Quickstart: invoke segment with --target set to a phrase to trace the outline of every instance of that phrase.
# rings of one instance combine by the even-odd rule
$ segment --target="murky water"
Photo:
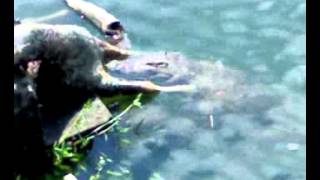
[[[160,0],[156,1],[144,0],[101,1],[95,0],[95,3],[106,8],[120,19],[126,28],[134,49],[144,51],[177,51],[185,55],[194,66],[190,71],[195,73],[191,81],[199,87],[198,92],[189,94],[161,94],[141,109],[137,109],[129,113],[122,122],[122,127],[133,127],[128,133],[112,132],[107,139],[101,136],[95,140],[93,148],[86,160],[87,171],[78,170],[78,179],[87,179],[94,172],[101,152],[114,160],[105,166],[102,175],[111,179],[132,179],[136,180],[153,179],[178,180],[229,180],[243,179],[248,180],[297,180],[306,179],[306,101],[305,88],[306,66],[306,31],[305,24],[306,2],[302,0],[216,0],[198,1],[186,0],[182,1]],[[30,18],[45,16],[63,9],[67,9],[61,1],[49,0],[43,1],[15,0],[15,17]],[[92,33],[98,35],[98,31],[90,24],[80,18],[74,12],[69,12],[67,16],[50,20],[50,23],[77,24],[87,27]],[[129,175],[117,176],[107,175],[107,170],[120,171],[123,169],[131,170]],[[213,125],[209,123],[210,116],[213,117]]]

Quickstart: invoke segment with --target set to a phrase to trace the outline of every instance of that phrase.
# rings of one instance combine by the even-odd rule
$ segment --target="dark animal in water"
[[[35,162],[34,155],[38,157],[45,157],[42,140],[41,123],[52,121],[56,121],[69,115],[73,112],[80,108],[87,99],[93,96],[110,96],[119,93],[156,92],[165,91],[170,92],[187,90],[188,86],[181,86],[165,87],[159,86],[149,81],[130,81],[113,77],[109,75],[103,65],[105,61],[116,58],[125,53],[105,43],[94,37],[87,31],[79,26],[67,25],[50,25],[26,23],[19,24],[15,22],[14,31],[14,120],[17,145],[14,149],[18,150],[19,157],[16,158],[21,168],[30,165],[25,163]],[[43,162],[38,162],[36,169],[39,171]],[[35,172],[29,169],[27,173]],[[26,157],[24,161],[19,160]]]
[[[138,55],[130,56],[126,61],[112,61],[107,64],[108,71],[111,75],[125,78],[131,80],[150,80],[158,84],[165,85],[190,84],[193,74],[193,66],[189,62],[186,57],[179,53],[175,52],[149,52]]]
[[[167,92],[188,90],[191,87],[183,85],[179,86],[165,87],[159,86],[149,81],[129,81],[113,77],[108,74],[104,68],[103,61],[108,55],[98,40],[87,31],[79,26],[67,25],[55,25],[31,24],[24,24],[16,25],[14,29],[15,32],[14,37],[14,74],[16,89],[18,91],[20,87],[18,79],[28,79],[30,92],[35,93],[37,99],[43,110],[49,110],[53,112],[68,111],[69,103],[78,104],[93,95],[108,96],[115,93],[148,92],[156,92],[163,91]]]

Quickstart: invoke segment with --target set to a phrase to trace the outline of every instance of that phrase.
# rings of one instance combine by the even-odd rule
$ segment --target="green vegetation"
[[[162,178],[160,174],[158,172],[154,172],[150,177],[149,180],[164,180],[164,178]]]
[[[64,142],[60,144],[56,143],[53,145],[54,163],[55,167],[56,167],[60,170],[66,172],[71,172],[72,170],[70,166],[66,165],[66,162],[70,162],[77,163],[81,162],[81,161],[84,157],[78,150],[69,143]]]
[[[118,133],[127,133],[132,129],[128,127],[124,128],[119,127],[118,125],[123,116],[127,113],[132,109],[136,107],[138,108],[142,108],[142,105],[140,101],[143,93],[139,93],[136,97],[124,110],[114,117],[107,122],[99,126],[90,133],[86,135],[79,135],[78,140],[66,140],[62,142],[57,142],[53,145],[52,149],[53,159],[55,170],[55,175],[63,175],[67,173],[71,173],[73,170],[72,165],[79,165],[81,169],[86,170],[86,169],[81,163],[85,157],[84,153],[86,148],[90,144],[91,140],[100,135],[105,134],[112,129],[117,128]],[[103,168],[108,163],[112,163],[112,159],[103,154],[99,158],[99,160],[96,166],[96,173],[91,176],[89,180],[96,180],[101,179]],[[120,177],[127,176],[131,173],[129,170],[121,166],[119,171],[109,170],[106,171],[106,175],[116,177]],[[90,108],[92,104],[92,100],[87,101],[81,110],[81,114],[86,111]],[[123,139],[119,141],[121,146],[129,145],[131,142],[127,139]],[[83,114],[76,122],[76,126],[81,125],[82,118],[85,118]]]
[[[142,108],[140,100],[141,100],[142,94],[143,93],[139,93],[137,96],[130,105],[126,108],[120,113],[116,116],[107,122],[101,125],[94,130],[93,130],[91,134],[98,133],[98,135],[106,133],[108,131],[118,124],[122,117],[127,113],[133,108],[135,107]],[[88,137],[90,137],[89,135]]]
[[[101,173],[103,169],[103,167],[107,164],[105,163],[110,162],[111,164],[112,160],[110,159],[105,155],[101,155],[99,158],[99,160],[97,164],[96,169],[97,172],[93,175],[91,175],[89,180],[99,180],[101,177]]]

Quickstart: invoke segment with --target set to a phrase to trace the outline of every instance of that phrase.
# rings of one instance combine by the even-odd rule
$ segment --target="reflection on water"
[[[161,94],[141,109],[137,109],[129,113],[121,124],[125,127],[133,127],[128,133],[112,132],[107,138],[101,136],[95,140],[93,149],[86,160],[87,171],[79,170],[79,179],[87,179],[94,171],[101,153],[108,155],[114,161],[106,165],[104,172],[105,177],[107,169],[118,171],[129,169],[132,174],[124,176],[111,176],[107,179],[133,179],[137,180],[152,179],[180,180],[215,179],[237,179],[256,180],[263,179],[284,180],[288,179],[292,180],[305,179],[306,151],[306,109],[305,89],[306,59],[305,0],[279,1],[242,0],[174,1],[167,0],[155,1],[141,0],[105,1],[93,1],[109,10],[123,21],[134,49],[146,51],[178,51],[185,55],[192,65],[190,72],[195,73],[190,81],[198,86],[198,92],[186,94]],[[43,1],[15,0],[15,17],[28,18],[44,16],[65,8],[63,3],[50,0]],[[78,24],[87,28],[94,34],[99,34],[92,25],[82,20],[74,12],[69,12],[67,17],[50,20],[51,23]],[[208,120],[211,114],[213,118],[213,124]]]

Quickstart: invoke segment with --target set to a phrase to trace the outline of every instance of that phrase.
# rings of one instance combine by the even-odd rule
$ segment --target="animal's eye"
[[[110,36],[114,35],[115,34],[109,31],[107,31],[106,30],[105,35]]]
[[[122,30],[123,28],[121,24],[119,23],[121,22],[113,22],[115,23],[111,23],[108,27],[109,29],[114,30]]]

